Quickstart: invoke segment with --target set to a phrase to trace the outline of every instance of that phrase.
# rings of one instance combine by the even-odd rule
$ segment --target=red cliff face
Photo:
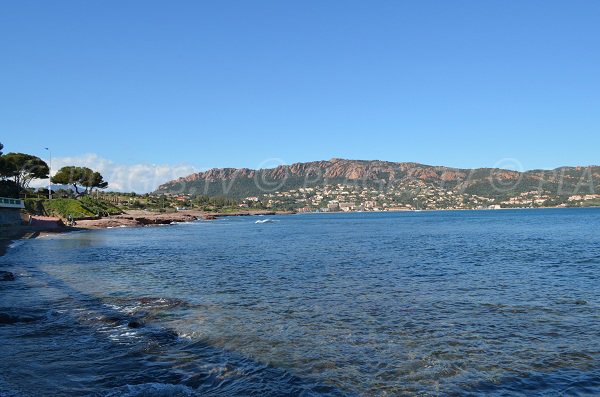
[[[164,189],[173,184],[184,182],[192,182],[202,180],[210,182],[229,180],[235,178],[253,178],[259,173],[263,177],[275,180],[281,180],[291,176],[298,177],[320,177],[328,179],[364,180],[383,179],[387,181],[399,180],[406,177],[415,178],[425,180],[437,179],[445,181],[457,180],[466,176],[464,171],[451,169],[443,167],[435,167],[413,163],[398,163],[375,160],[371,161],[346,160],[341,159],[332,159],[328,161],[319,161],[303,163],[296,163],[289,165],[281,165],[275,168],[258,170],[243,168],[239,169],[231,168],[211,169],[207,171],[193,174],[161,185],[158,190]]]

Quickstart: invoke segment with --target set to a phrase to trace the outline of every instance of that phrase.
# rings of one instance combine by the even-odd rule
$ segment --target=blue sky
[[[145,164],[184,165],[197,169],[216,167],[257,167],[274,158],[286,163],[333,158],[376,159],[466,167],[492,166],[510,157],[527,169],[600,163],[600,2],[593,0],[555,1],[440,0],[390,1],[100,1],[28,1],[0,2],[0,139],[9,151],[23,151],[45,156],[43,147],[50,146],[57,158],[92,156],[121,166]]]

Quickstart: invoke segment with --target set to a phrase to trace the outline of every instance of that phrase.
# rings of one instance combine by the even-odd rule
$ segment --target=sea
[[[260,217],[232,217],[163,226],[82,231],[16,242],[0,260],[0,270],[14,272],[15,281],[0,281],[0,396],[515,396],[600,396],[600,209],[529,209],[525,210],[449,211],[386,213],[307,214]]]

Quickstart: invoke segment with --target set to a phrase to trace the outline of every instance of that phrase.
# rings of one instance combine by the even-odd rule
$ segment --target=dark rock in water
[[[143,297],[139,299],[139,301],[140,303],[145,305],[149,304],[154,303],[160,300],[160,298],[148,297]]]
[[[13,273],[6,271],[0,271],[0,281],[14,281],[15,279],[15,277]]]
[[[98,318],[98,320],[104,323],[114,324],[121,323],[123,320],[123,318],[115,315],[116,316],[102,316]]]
[[[577,305],[586,305],[588,302],[585,300],[583,300],[579,299],[581,300],[576,300],[575,303]]]
[[[15,316],[8,314],[4,313],[0,313],[0,325],[3,325],[19,323],[24,323],[33,322],[37,320],[37,318],[31,317],[23,317]]]
[[[176,331],[170,329],[166,329],[160,328],[162,329],[154,329],[150,337],[153,341],[161,344],[165,343],[169,343],[173,342],[177,340],[179,336]]]
[[[143,322],[138,320],[130,320],[128,323],[128,327],[136,329],[144,326]]]
[[[158,309],[163,308],[167,308],[179,306],[182,306],[186,304],[186,302],[180,299],[174,298],[149,297],[148,297],[139,298],[138,302],[143,305]]]
[[[17,321],[16,317],[4,313],[0,313],[0,324],[13,324]]]

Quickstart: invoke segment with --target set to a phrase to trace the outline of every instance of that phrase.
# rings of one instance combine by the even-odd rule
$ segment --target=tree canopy
[[[57,184],[72,185],[74,188],[78,196],[90,193],[94,188],[103,189],[108,186],[108,182],[104,181],[102,175],[98,172],[96,172],[87,167],[65,166],[60,169],[52,178],[52,182]],[[78,189],[82,187],[86,189],[82,192]]]
[[[17,186],[20,191],[27,189],[30,183],[34,179],[41,179],[48,178],[49,171],[49,167],[43,160],[36,156],[22,153],[9,153],[0,157],[0,178],[5,179],[12,180]]]
[[[2,150],[4,147],[2,143],[0,143],[0,177],[2,177],[2,179],[5,172],[5,165],[4,160],[2,156]]]
[[[0,143],[0,197],[19,198],[19,189],[17,185],[11,180],[6,180],[5,174],[7,173],[6,168],[6,164],[2,155],[2,150],[4,147],[2,143]]]

